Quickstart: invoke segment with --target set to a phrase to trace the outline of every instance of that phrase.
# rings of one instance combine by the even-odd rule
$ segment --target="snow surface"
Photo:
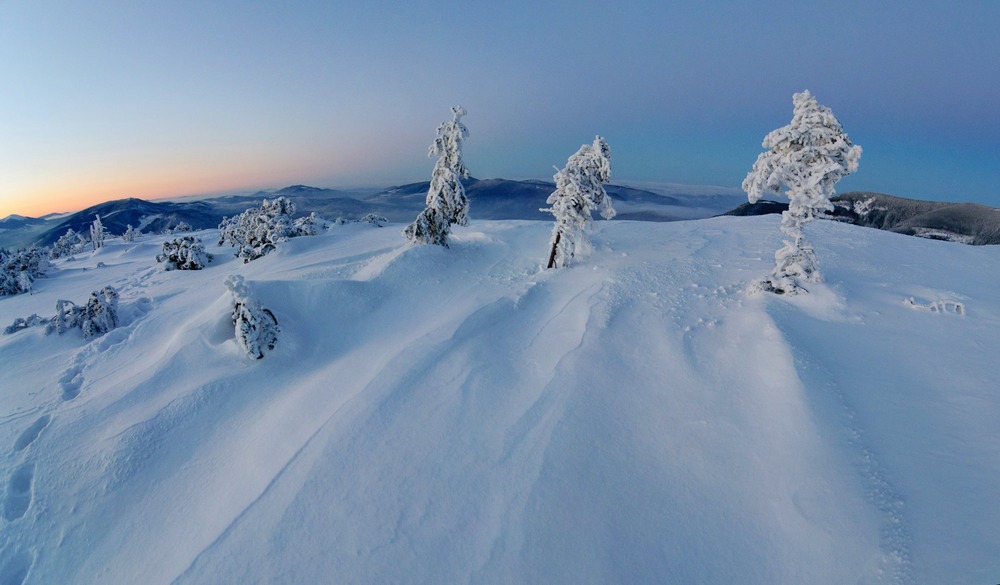
[[[45,583],[739,583],[743,584],[992,583],[1000,581],[1000,359],[1000,249],[931,241],[831,222],[815,222],[807,229],[828,282],[795,299],[743,294],[749,283],[768,274],[781,239],[776,215],[669,223],[619,222],[599,224],[592,254],[569,269],[543,271],[551,222],[485,221],[454,231],[450,248],[406,245],[397,227],[350,224],[281,244],[276,252],[245,265],[227,248],[208,247],[216,258],[205,270],[165,272],[153,261],[165,236],[142,236],[128,245],[112,239],[96,252],[60,260],[32,294],[0,299],[0,326],[34,313],[51,316],[58,298],[81,302],[107,284],[120,291],[120,327],[86,343],[79,332],[48,336],[37,326],[0,338],[0,584]],[[282,328],[276,347],[261,360],[249,360],[233,339],[232,297],[222,284],[229,274],[241,274]]]

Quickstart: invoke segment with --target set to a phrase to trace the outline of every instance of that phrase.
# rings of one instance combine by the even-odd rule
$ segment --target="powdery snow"
[[[994,583],[1000,575],[1000,394],[1000,299],[999,249],[924,240],[830,222],[815,222],[807,229],[827,280],[792,300],[743,290],[770,270],[780,238],[776,216],[665,223],[602,223],[592,237],[595,251],[570,268],[544,271],[550,222],[480,221],[452,232],[451,248],[407,245],[396,226],[347,225],[282,243],[274,253],[243,265],[228,248],[208,247],[216,258],[201,271],[163,271],[154,260],[166,236],[142,236],[65,260],[35,285],[35,293],[0,299],[0,326],[35,313],[50,317],[59,298],[79,302],[108,284],[120,292],[118,329],[86,342],[80,332],[46,336],[40,325],[0,338],[0,584],[14,583],[811,583]],[[228,275],[240,275],[282,331],[273,351],[251,361],[234,340]]]

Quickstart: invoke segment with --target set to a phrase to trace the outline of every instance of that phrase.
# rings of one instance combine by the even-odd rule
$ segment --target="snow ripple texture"
[[[63,583],[593,583],[906,584],[995,581],[1000,571],[996,486],[1000,481],[999,300],[998,249],[964,247],[826,222],[808,226],[827,282],[793,299],[745,294],[746,286],[770,271],[779,236],[777,217],[727,218],[675,223],[609,222],[592,234],[594,251],[568,269],[544,271],[550,223],[521,221],[475,222],[452,233],[451,248],[406,245],[397,228],[350,224],[284,243],[273,253],[245,265],[221,247],[205,270],[183,273],[150,269],[164,236],[142,236],[57,265],[32,294],[0,299],[0,315],[8,323],[110,283],[121,291],[122,327],[88,342],[80,336],[48,336],[34,326],[0,338],[0,352],[9,364],[0,374],[0,584]],[[233,338],[231,297],[222,284],[228,275],[242,275],[282,324],[283,340],[265,360],[247,361]]]

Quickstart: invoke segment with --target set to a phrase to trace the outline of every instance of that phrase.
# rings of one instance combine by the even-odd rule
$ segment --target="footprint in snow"
[[[12,522],[24,516],[30,506],[32,498],[32,487],[35,469],[35,462],[26,462],[16,469],[9,480],[3,504],[3,515],[6,520]]]
[[[15,442],[14,449],[15,452],[21,451],[27,447],[37,439],[43,429],[47,427],[51,420],[51,415],[43,415],[33,422],[28,428],[24,430]]]
[[[63,392],[62,396],[64,400],[70,400],[76,398],[79,394],[84,380],[83,375],[83,368],[79,363],[70,368],[60,377],[59,382]]]
[[[34,564],[35,559],[33,554],[27,551],[19,550],[7,550],[0,557],[0,585],[22,585]]]

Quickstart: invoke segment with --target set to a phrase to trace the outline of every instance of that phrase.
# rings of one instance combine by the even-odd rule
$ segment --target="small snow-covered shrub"
[[[118,293],[113,287],[107,286],[98,291],[92,292],[86,304],[81,307],[68,300],[58,300],[56,304],[56,314],[49,322],[46,328],[46,333],[53,333],[61,334],[71,329],[78,328],[82,330],[85,340],[101,335],[118,326]]]
[[[261,206],[248,209],[238,216],[223,219],[219,226],[220,234],[219,245],[228,244],[237,248],[236,256],[243,259],[245,263],[265,255],[276,248],[277,244],[293,237],[312,235],[317,233],[316,225],[322,221],[314,213],[304,218],[292,219],[295,208],[294,203],[282,197],[272,200],[263,200]]]
[[[555,222],[550,242],[551,247],[547,268],[564,267],[575,257],[588,250],[590,245],[586,232],[593,226],[592,211],[600,208],[602,218],[611,219],[616,213],[603,186],[610,180],[610,149],[603,137],[597,136],[591,145],[582,145],[578,151],[568,159],[567,165],[555,175],[556,189],[545,201],[552,207],[541,209],[554,214]]]
[[[122,240],[125,244],[134,241],[135,236],[139,234],[138,230],[134,229],[132,225],[128,223],[127,229],[122,236]]]
[[[384,224],[388,223],[388,219],[386,217],[377,215],[373,213],[368,213],[357,221],[362,223],[366,223],[374,225],[381,228]]]
[[[469,173],[462,159],[461,143],[470,134],[460,119],[467,113],[461,106],[451,108],[453,115],[453,121],[442,123],[437,129],[437,136],[428,153],[429,157],[439,156],[438,160],[434,167],[428,193],[426,197],[426,208],[418,216],[415,221],[404,229],[404,236],[411,242],[417,244],[436,244],[446,246],[452,224],[467,225],[469,204],[461,179],[469,177]]]
[[[187,222],[181,221],[173,227],[172,231],[176,233],[179,232],[188,232],[192,230],[192,228]]]
[[[273,349],[280,331],[276,319],[271,311],[263,307],[250,290],[242,276],[232,275],[226,279],[224,284],[234,297],[234,306],[232,317],[237,342],[252,359],[261,359],[264,355],[264,351]]]
[[[0,296],[8,296],[31,291],[33,282],[44,274],[49,266],[49,258],[47,250],[34,247],[29,249],[12,251],[0,248]]]
[[[201,239],[190,236],[184,236],[163,242],[161,254],[156,256],[156,261],[164,264],[165,270],[199,270],[204,268],[207,263],[211,261],[212,256],[205,251]]]

